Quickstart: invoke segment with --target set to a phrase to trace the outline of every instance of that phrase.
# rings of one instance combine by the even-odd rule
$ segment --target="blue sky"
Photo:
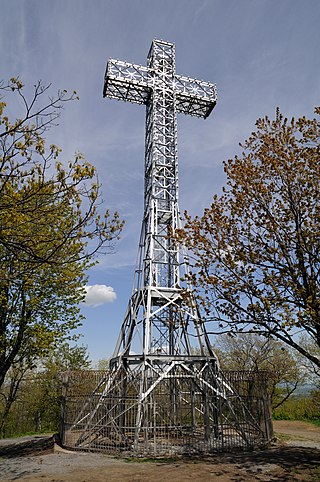
[[[90,271],[89,284],[107,285],[97,294],[111,301],[99,306],[85,306],[82,311],[86,317],[82,330],[82,340],[94,360],[109,357],[112,353],[131,291],[142,213],[143,197],[144,128],[145,109],[141,106],[102,99],[102,89],[106,62],[109,57],[146,65],[146,58],[152,39],[156,38],[175,43],[177,73],[217,83],[218,104],[209,118],[205,120],[182,116],[178,117],[180,208],[199,215],[204,207],[209,205],[214,193],[219,193],[224,183],[222,162],[240,152],[238,144],[250,134],[258,117],[266,115],[273,116],[277,105],[286,116],[313,115],[314,106],[320,105],[320,65],[319,56],[320,34],[320,2],[316,0],[34,0],[0,0],[1,22],[0,41],[1,79],[19,76],[24,83],[32,85],[40,79],[45,83],[52,83],[52,92],[60,89],[77,90],[81,100],[66,107],[59,126],[51,131],[47,141],[57,143],[63,150],[63,158],[67,160],[80,150],[98,169],[105,209],[118,210],[126,225],[115,253],[101,257],[99,265]]]

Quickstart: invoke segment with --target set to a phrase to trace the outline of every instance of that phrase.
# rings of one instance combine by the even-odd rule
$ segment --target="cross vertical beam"
[[[204,118],[208,116],[216,104],[216,86],[211,83],[177,75],[175,71],[175,48],[174,44],[159,40],[153,40],[147,59],[147,67],[112,59],[108,61],[103,92],[104,97],[146,105],[144,210],[133,292],[114,354],[114,358],[128,355],[133,351],[147,355],[158,353],[174,355],[190,354],[190,343],[187,328],[190,319],[196,326],[195,330],[199,336],[199,345],[208,351],[208,341],[203,325],[199,322],[194,300],[188,310],[182,311],[181,280],[181,260],[178,246],[173,242],[171,235],[179,225],[178,188],[177,131],[177,112]],[[140,345],[136,343],[135,339],[140,341]]]

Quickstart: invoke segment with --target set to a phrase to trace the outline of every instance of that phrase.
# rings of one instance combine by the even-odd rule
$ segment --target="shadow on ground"
[[[96,453],[74,452],[64,450],[55,445],[55,437],[49,436],[24,437],[17,439],[0,440],[0,478],[1,482],[120,482],[183,482],[201,482],[205,481],[230,482],[320,482],[320,450],[316,448],[286,445],[282,442],[268,449],[245,452],[237,452],[226,454],[213,454],[209,456],[202,457],[163,459],[122,459]]]

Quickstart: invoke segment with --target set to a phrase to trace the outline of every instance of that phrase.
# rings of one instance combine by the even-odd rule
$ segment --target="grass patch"
[[[292,437],[290,435],[277,432],[274,433],[274,434],[276,438],[277,439],[281,441],[286,441],[291,439]]]
[[[310,420],[305,420],[307,421],[318,427],[320,427],[320,419],[314,419]]]
[[[316,467],[312,469],[311,470],[311,475],[310,473],[311,478],[310,480],[315,482],[319,482],[320,478],[320,467]]]

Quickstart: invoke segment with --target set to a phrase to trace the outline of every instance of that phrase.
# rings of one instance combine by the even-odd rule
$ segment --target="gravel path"
[[[35,455],[39,449],[41,437],[25,437],[15,441],[11,440],[0,441],[0,452],[12,448],[11,454],[7,451],[6,456],[0,457],[0,482],[121,482],[193,482],[258,482],[315,482],[320,480],[320,430],[312,425],[301,422],[275,422],[275,432],[285,439],[282,443],[267,450],[220,455],[190,459],[156,460],[126,460],[95,453],[85,453],[66,451],[57,446],[53,447],[53,437],[42,437],[42,441],[46,446],[45,450],[52,453],[42,453],[36,456],[28,454],[24,456],[16,456],[19,444],[25,447],[33,444]]]

